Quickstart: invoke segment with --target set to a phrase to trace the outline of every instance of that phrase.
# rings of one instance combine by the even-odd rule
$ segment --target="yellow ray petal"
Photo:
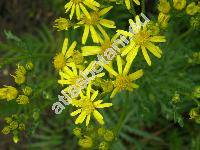
[[[79,109],[75,111],[70,114],[71,116],[75,116],[79,114],[80,112],[81,114],[81,109]]]
[[[84,32],[82,38],[82,44],[85,44],[87,40],[89,33],[89,29],[91,28],[87,25],[85,25]]]
[[[93,114],[97,121],[102,125],[104,124],[103,117],[97,110],[94,110]]]
[[[91,19],[91,17],[89,13],[85,7],[80,3],[80,7],[82,11],[85,15],[87,18]]]
[[[65,38],[64,43],[63,41],[62,53],[64,56],[68,47],[68,38]]]
[[[160,48],[149,42],[145,44],[145,45],[150,52],[158,58],[161,58],[161,55],[160,50],[161,52]]]
[[[133,0],[137,5],[141,5],[140,4],[139,0]]]
[[[65,55],[65,57],[66,59],[72,56],[74,50],[77,44],[77,42],[75,40],[69,48]]]
[[[154,37],[150,37],[149,40],[149,41],[154,42],[166,42],[165,36],[152,36]]]
[[[66,10],[66,13],[69,11],[73,4],[73,2],[71,1],[69,2],[64,6]]]
[[[130,43],[131,44],[126,47],[125,48],[122,52],[121,56],[125,56],[126,54],[130,52],[130,50],[134,47],[135,43],[133,41]]]
[[[99,104],[99,105],[95,107],[97,108],[103,108],[110,107],[114,104],[110,103],[104,103],[103,104]]]
[[[90,1],[83,1],[84,4],[91,9],[97,11],[99,9],[90,3],[88,2]]]
[[[97,98],[98,92],[99,91],[95,91],[91,97],[92,102],[94,99],[95,101],[96,96]]]
[[[132,33],[122,30],[117,30],[116,32],[125,36],[133,37],[132,36],[134,35]]]
[[[102,100],[98,100],[94,102],[93,105],[96,107],[104,101]]]
[[[130,10],[131,6],[130,5],[130,0],[125,0],[125,4],[128,10]]]
[[[86,115],[86,112],[84,111],[83,110],[76,120],[75,123],[76,124],[82,123],[85,119]]]
[[[117,55],[117,65],[119,74],[122,74],[122,60],[120,56],[121,55]]]
[[[104,64],[100,62],[101,65],[111,74],[115,76],[119,75],[118,74],[115,70],[108,65]]]
[[[101,27],[102,26],[98,24],[97,27],[99,30],[103,35],[105,39],[110,39],[108,35],[105,30]]]
[[[151,61],[146,49],[144,46],[141,46],[142,52],[145,59],[148,65],[151,66]]]
[[[71,20],[74,14],[75,10],[75,8],[76,4],[73,4],[70,15],[70,20]]]
[[[131,87],[136,89],[139,88],[139,85],[135,84],[136,83],[131,83]]]
[[[105,19],[101,19],[100,22],[100,24],[108,28],[116,28],[115,23],[114,21],[109,20]]]
[[[98,33],[97,33],[92,25],[91,24],[90,29],[92,38],[94,43],[99,43]]]
[[[90,82],[87,87],[87,93],[86,94],[87,98],[90,98],[91,88],[92,90],[91,86],[91,82]]]
[[[76,14],[78,21],[80,19],[81,15],[80,8],[78,4],[76,6]]]
[[[98,14],[101,16],[105,15],[106,13],[110,11],[113,7],[114,6],[110,6],[110,7],[105,8],[101,10]]]
[[[87,115],[86,121],[86,125],[87,127],[90,121],[91,115],[89,115],[91,114]]]
[[[139,48],[139,46],[137,46],[130,52],[129,52],[126,58],[127,62],[124,69],[123,74],[126,75],[129,71],[133,61],[135,58],[138,52]]]
[[[116,87],[112,92],[111,96],[109,97],[112,98],[119,92],[119,89]]]
[[[129,76],[131,80],[131,81],[136,80],[142,77],[143,75],[144,74],[142,69],[141,69],[137,71],[129,75]]]
[[[82,55],[85,56],[96,55],[101,53],[102,51],[101,47],[99,46],[85,46],[81,48],[82,52]]]

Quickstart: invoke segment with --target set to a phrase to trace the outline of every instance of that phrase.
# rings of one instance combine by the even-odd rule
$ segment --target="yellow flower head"
[[[87,149],[92,147],[93,146],[93,142],[92,138],[88,136],[84,136],[84,138],[79,140],[78,144],[82,147]]]
[[[22,89],[23,93],[28,96],[32,93],[32,88],[28,86],[26,86],[26,87]]]
[[[199,7],[194,3],[196,2],[193,2],[189,4],[186,9],[186,13],[190,15],[194,15],[199,11]]]
[[[165,13],[165,14],[169,13],[170,9],[171,9],[170,4],[167,0],[160,0],[158,6],[158,10],[161,12]]]
[[[54,58],[53,65],[54,63],[54,67],[58,70],[62,70],[61,69],[66,66],[67,60],[69,58],[73,55],[75,47],[76,47],[77,43],[76,41],[73,42],[69,48],[68,47],[68,40],[69,42],[68,38],[65,38],[62,49],[61,53],[57,54]]]
[[[67,30],[72,26],[72,24],[70,20],[65,18],[61,18],[60,16],[60,18],[55,20],[55,24],[56,25],[52,26],[58,29],[58,31]]]
[[[11,130],[14,130],[18,128],[18,122],[14,121],[13,120],[10,124],[10,126],[9,126]]]
[[[107,141],[111,142],[114,138],[114,133],[112,131],[108,130],[107,129],[104,135],[104,139]]]
[[[11,127],[7,126],[3,128],[2,133],[6,135],[10,133],[10,128]]]
[[[131,4],[130,0],[125,0],[125,4],[128,10],[130,10],[131,6]],[[138,5],[140,5],[140,1],[138,0],[131,0]]]
[[[200,117],[200,110],[197,106],[197,108],[192,108],[189,113],[190,117],[190,119],[194,119],[198,117]]]
[[[82,137],[80,136],[82,135],[81,128],[75,127],[77,128],[73,129],[73,134],[78,137]]]
[[[16,74],[16,76],[11,75],[13,78],[14,76],[15,82],[15,83],[19,84],[19,85],[24,83],[26,79],[25,75],[23,74]]]
[[[62,85],[75,85],[80,86],[77,83],[79,79],[81,79],[80,71],[81,72],[85,73],[91,71],[92,67],[94,62],[91,62],[88,66],[88,67],[83,70],[78,68],[75,64],[74,62],[70,62],[72,63],[67,63],[67,66],[64,67],[59,73],[59,74],[61,78],[62,79],[58,80],[58,83]],[[96,77],[100,77],[104,76],[105,73],[100,73],[96,75]],[[66,91],[67,91],[68,88],[67,88],[65,89],[63,90]]]
[[[173,4],[174,8],[178,10],[183,10],[181,9],[185,8],[186,4],[186,0],[173,0]]]
[[[31,62],[27,62],[25,67],[26,67],[27,70],[32,70],[34,66],[32,62],[30,61]]]
[[[25,130],[25,124],[24,123],[20,123],[18,129],[19,127],[20,132],[21,131]]]
[[[54,59],[53,63],[56,70],[59,70],[63,68],[66,64],[66,60],[63,54],[62,53],[58,53],[54,58]]]
[[[26,70],[25,67],[19,64],[17,65],[18,69],[17,67],[15,74],[16,72],[16,76],[17,75],[21,74],[24,75],[26,74]]]
[[[20,104],[24,105],[29,103],[29,98],[27,96],[23,95],[19,95],[16,101],[17,101],[18,104]]]
[[[100,149],[98,150],[108,150],[109,148],[109,146],[107,142],[104,141],[100,143],[98,148]]]
[[[82,13],[88,17],[86,18],[91,18],[91,17],[87,9],[85,8],[88,7],[91,9],[96,11],[96,9],[97,11],[99,6],[100,8],[100,4],[97,2],[93,0],[70,0],[70,2],[69,2],[65,5],[66,13],[70,11],[71,9],[70,16],[70,20],[71,20],[75,12],[78,20],[79,20],[81,16]]]
[[[82,38],[82,43],[85,44],[88,38],[89,33],[91,33],[92,38],[94,43],[98,43],[102,41],[103,41],[100,36],[98,32],[96,31],[100,31],[102,35],[106,35],[108,37],[107,33],[106,32],[103,28],[102,26],[106,27],[107,28],[116,28],[115,23],[115,22],[110,20],[104,19],[101,17],[104,15],[112,9],[112,6],[103,9],[99,11],[94,11],[90,13],[90,16],[92,17],[88,18],[89,17],[85,16],[82,17],[80,22],[78,22],[76,27],[83,26],[84,26],[84,32]]]
[[[100,108],[111,107],[112,105],[112,103],[103,103],[102,104],[103,100],[100,100],[94,101],[98,94],[98,91],[95,91],[91,96],[91,89],[92,91],[91,84],[89,84],[87,88],[86,94],[85,96],[82,92],[80,95],[81,98],[78,100],[72,100],[71,104],[74,106],[79,107],[79,109],[71,113],[71,116],[75,116],[79,114],[78,118],[76,119],[75,124],[81,124],[86,118],[86,125],[87,127],[90,121],[91,115],[93,114],[95,118],[100,124],[104,124],[103,117],[103,116],[96,110]]]
[[[7,101],[9,101],[15,99],[17,97],[18,93],[17,89],[11,86],[4,86],[4,88],[0,88],[0,99],[7,99]]]
[[[102,64],[107,71],[111,74],[115,76],[115,80],[113,81],[114,87],[114,89],[110,97],[112,98],[119,92],[123,90],[127,90],[132,91],[134,88],[138,88],[139,86],[132,82],[142,77],[143,75],[143,70],[139,70],[134,73],[130,74],[128,74],[129,70],[131,66],[131,63],[127,62],[123,70],[122,61],[122,60],[120,56],[118,54],[117,59],[118,74],[113,68],[112,68],[108,65],[104,65]]]
[[[161,12],[161,14],[160,12],[158,18],[158,22],[160,26],[160,27],[164,29],[167,28],[170,17],[170,15],[165,14]]]
[[[141,48],[143,55],[148,65],[151,65],[151,61],[149,56],[147,52],[147,49],[155,56],[158,58],[161,58],[162,50],[157,46],[152,43],[166,42],[165,37],[163,36],[151,36],[150,32],[148,30],[147,23],[145,23],[144,22],[143,27],[139,17],[140,16],[136,16],[135,21],[136,19],[136,24],[131,18],[129,21],[130,25],[132,28],[132,32],[128,32],[123,30],[117,30],[117,32],[127,37],[127,36],[131,38],[130,43],[127,47],[123,50],[121,55],[123,56],[127,55],[126,61],[127,60],[130,65],[135,58],[136,57],[139,50]]]

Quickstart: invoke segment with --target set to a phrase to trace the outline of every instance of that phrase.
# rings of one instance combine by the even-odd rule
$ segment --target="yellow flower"
[[[98,150],[108,150],[109,148],[108,143],[104,141],[100,143],[98,148],[100,149]]]
[[[88,11],[85,6],[89,7],[91,9],[96,11],[96,9],[97,11],[99,6],[100,8],[100,4],[97,2],[93,0],[70,0],[70,2],[69,2],[65,5],[66,13],[71,9],[70,16],[70,20],[71,20],[75,12],[78,20],[79,20],[81,16],[81,12],[82,13],[88,18],[92,18],[91,17]]]
[[[25,75],[26,73],[26,69],[24,68],[25,67],[19,64],[17,65],[18,69],[17,67],[15,74],[16,72],[16,75],[20,74]]]
[[[22,89],[23,93],[28,96],[32,93],[32,88],[28,86],[26,86],[26,87]]]
[[[62,70],[61,69],[66,66],[67,59],[73,55],[74,51],[75,47],[76,48],[77,43],[75,40],[68,49],[68,40],[69,42],[68,38],[65,38],[62,49],[61,53],[57,54],[54,58],[53,65],[54,63],[54,67],[58,70]]]
[[[24,129],[25,131],[25,124],[24,123],[20,123],[19,126],[19,130],[23,131]]]
[[[2,133],[6,135],[10,133],[10,128],[11,127],[7,126],[3,128]]]
[[[54,59],[53,63],[56,70],[59,70],[63,68],[66,64],[66,60],[63,54],[64,53],[60,53],[56,54],[56,56],[54,58]]]
[[[24,105],[29,103],[29,98],[27,96],[23,95],[19,95],[16,101],[17,101],[18,104],[20,104]]]
[[[79,80],[81,77],[80,72],[82,71],[84,73],[88,72],[92,69],[93,63],[92,61],[88,66],[88,67],[83,70],[78,68],[75,64],[76,63],[70,62],[72,63],[67,63],[67,66],[64,67],[59,73],[59,74],[61,78],[62,79],[58,80],[58,83],[62,85],[77,85],[78,78]],[[96,77],[100,77],[104,76],[105,73],[100,73],[96,75]],[[63,90],[66,91],[67,91],[67,87],[66,89]]]
[[[82,135],[81,128],[75,127],[77,128],[73,129],[73,134],[78,137],[82,137],[80,136]]]
[[[130,10],[131,6],[130,4],[131,4],[130,0],[125,0],[125,4],[128,10]],[[138,0],[131,0],[138,5],[140,5],[140,1]]]
[[[139,17],[140,16],[136,16],[135,21],[136,19],[136,24],[131,18],[129,21],[130,25],[132,28],[133,32],[129,32],[122,30],[117,30],[117,32],[125,36],[131,37],[130,44],[123,50],[121,55],[123,56],[127,55],[126,60],[131,64],[134,59],[136,56],[140,48],[141,48],[143,55],[148,65],[151,65],[151,61],[149,56],[147,52],[147,49],[154,55],[159,58],[161,58],[162,50],[157,46],[152,43],[166,42],[165,37],[163,36],[151,36],[151,35],[148,31],[147,27],[147,23],[144,23],[143,27]]]
[[[106,35],[107,38],[108,36],[106,32],[103,28],[102,26],[109,28],[116,28],[115,23],[115,22],[110,20],[104,19],[101,17],[104,15],[113,8],[112,7],[112,6],[103,9],[99,11],[94,11],[90,13],[91,18],[89,18],[86,16],[84,16],[82,17],[80,22],[78,22],[76,27],[84,26],[84,32],[82,38],[82,44],[85,44],[88,38],[89,33],[91,33],[92,38],[94,43],[98,43],[102,40],[98,32],[97,33],[98,29],[102,34],[102,35]],[[94,28],[96,27],[97,29]]]
[[[167,28],[169,19],[170,19],[170,15],[165,14],[161,12],[161,14],[160,12],[158,18],[158,22],[160,26],[160,27],[164,29]]]
[[[0,99],[7,99],[7,101],[8,101],[12,100],[16,98],[18,94],[18,92],[16,88],[11,86],[4,86],[4,88],[0,88]]]
[[[170,9],[170,3],[166,0],[160,0],[158,5],[158,9],[159,11],[164,13],[166,14],[170,11],[171,7]]]
[[[110,142],[111,141],[114,139],[114,133],[112,131],[108,130],[107,129],[104,135],[104,138],[105,140]]]
[[[11,130],[14,130],[18,128],[18,123],[16,121],[12,121],[10,124],[10,126],[9,126]]]
[[[55,20],[55,24],[56,25],[52,26],[58,29],[58,31],[64,30],[68,30],[72,25],[71,21],[69,19],[63,18],[59,17],[61,18]]]
[[[91,96],[91,89],[92,91],[91,84],[89,84],[87,88],[86,94],[85,96],[82,92],[80,95],[81,98],[78,100],[72,100],[71,104],[74,106],[79,107],[79,109],[71,113],[71,116],[75,116],[79,114],[78,118],[76,119],[75,124],[81,124],[86,118],[86,125],[87,127],[90,121],[91,115],[93,114],[95,118],[100,124],[104,124],[103,116],[96,110],[99,108],[111,107],[112,105],[112,103],[103,103],[102,104],[103,100],[100,100],[94,101],[98,94],[98,91],[95,91]]]
[[[112,98],[119,92],[123,90],[127,90],[131,91],[135,88],[138,88],[139,86],[132,82],[142,77],[143,75],[143,70],[139,70],[133,73],[128,75],[129,70],[131,65],[129,62],[127,62],[123,71],[122,60],[121,58],[118,54],[117,59],[118,74],[113,68],[112,68],[108,65],[102,64],[107,71],[111,74],[115,76],[115,80],[113,81],[114,87],[114,89],[110,97]]]
[[[88,149],[86,148],[91,148],[93,144],[93,142],[92,138],[88,136],[84,136],[84,138],[79,140],[78,144],[82,147]]]
[[[199,11],[199,7],[194,3],[196,2],[193,2],[189,4],[186,9],[186,13],[190,15],[194,15]]]
[[[23,74],[16,74],[16,76],[11,75],[13,78],[14,76],[15,82],[15,83],[19,84],[19,85],[24,83],[26,79],[25,75]]]
[[[186,5],[186,0],[173,0],[173,4],[174,8],[178,10],[182,10]]]
[[[100,42],[100,46],[84,46],[81,48],[82,52],[83,57],[84,56],[88,56],[100,54],[103,54],[107,49],[112,47],[112,45],[117,38],[118,36],[118,34],[117,34],[110,39],[110,38],[106,33],[104,36],[105,39],[101,41]]]
[[[25,66],[27,70],[32,70],[34,66],[32,62],[31,61],[25,64],[27,65]]]

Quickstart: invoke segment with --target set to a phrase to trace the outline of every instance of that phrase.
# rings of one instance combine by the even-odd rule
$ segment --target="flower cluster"
[[[111,130],[107,129],[104,127],[96,127],[90,126],[92,127],[86,127],[88,128],[84,129],[77,127],[73,129],[73,134],[78,138],[79,138],[78,144],[83,148],[87,149],[90,148],[95,148],[101,150],[108,150],[111,143],[115,138],[114,132]]]
[[[25,130],[25,125],[22,121],[22,118],[16,114],[15,114],[10,117],[6,117],[5,120],[7,124],[2,130],[2,133],[6,135],[10,133],[13,134],[13,139],[14,143],[17,143],[19,140],[19,132],[21,132]]]
[[[29,62],[24,66],[19,64],[18,63],[17,68],[15,72],[15,75],[10,75],[13,77],[14,77],[15,82],[18,86],[16,87],[4,85],[4,87],[2,88],[0,88],[0,99],[3,100],[11,101],[12,100],[17,100],[15,101],[19,104],[25,105],[23,104],[28,104],[29,102],[30,101],[28,96],[30,96],[32,92],[32,88],[27,85],[26,82],[26,75],[27,71],[29,71],[33,69],[33,64],[30,62]],[[17,87],[19,86],[20,88]]]
[[[110,102],[105,102],[104,96],[108,95],[112,99],[116,95],[122,91],[133,91],[140,86],[135,82],[142,77],[144,73],[143,69],[139,69],[135,71],[132,69],[132,65],[140,50],[141,51],[148,65],[151,66],[152,62],[149,55],[151,54],[160,59],[162,55],[162,51],[158,44],[161,43],[166,42],[166,37],[159,35],[161,33],[157,31],[158,26],[153,23],[143,14],[135,16],[134,19],[129,19],[129,32],[121,29],[116,29],[115,21],[105,19],[106,14],[115,8],[112,6],[105,7],[96,1],[82,0],[84,1],[75,0],[77,1],[71,0],[65,5],[66,12],[70,17],[56,19],[54,28],[55,26],[59,30],[77,30],[84,31],[80,40],[78,37],[76,41],[71,41],[68,36],[65,39],[61,50],[54,58],[53,63],[55,68],[59,74],[58,82],[63,88],[62,92],[63,96],[58,95],[59,101],[53,104],[52,109],[58,115],[65,107],[61,104],[73,106],[77,109],[71,113],[71,116],[78,116],[75,121],[75,124],[81,124],[85,121],[87,127],[91,121],[93,115],[99,124],[104,125],[104,119],[100,112],[100,109],[112,107],[110,106],[114,105]],[[90,137],[86,137],[79,143],[86,143],[90,146],[92,143]],[[130,9],[130,0],[125,0],[126,7]],[[72,92],[76,87],[80,87],[77,92]],[[141,3],[137,0],[133,1],[138,5]],[[94,61],[94,56],[97,56],[98,61]],[[109,30],[113,30],[114,34],[110,34]],[[166,8],[165,13],[169,11],[170,8]],[[144,22],[141,21],[141,16],[146,21]],[[101,146],[104,147],[106,143],[102,143]],[[86,77],[88,82],[85,81]],[[160,6],[160,9],[164,8]]]

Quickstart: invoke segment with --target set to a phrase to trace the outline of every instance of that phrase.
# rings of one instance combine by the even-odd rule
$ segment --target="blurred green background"
[[[113,142],[110,148],[114,150],[153,149],[190,150],[200,150],[200,120],[190,119],[189,112],[194,108],[199,108],[200,78],[199,73],[200,55],[199,49],[200,43],[199,28],[192,28],[191,23],[191,17],[182,12],[176,13],[172,11],[170,22],[166,32],[164,33],[167,38],[167,42],[161,45],[164,52],[163,56],[160,60],[154,59],[152,67],[148,67],[141,56],[136,59],[138,65],[133,68],[144,68],[145,72],[144,77],[138,82],[141,87],[132,93],[119,93],[113,101],[114,107],[103,113],[105,117],[106,127],[110,129],[119,127],[119,134]],[[33,62],[34,68],[30,75],[28,82],[35,92],[30,99],[34,102],[30,105],[20,106],[13,102],[0,101],[0,129],[2,130],[6,123],[3,118],[16,114],[22,117],[27,129],[20,134],[20,140],[16,145],[13,141],[12,135],[6,135],[0,134],[0,149],[64,149],[69,150],[80,149],[76,138],[71,131],[74,127],[72,118],[70,117],[68,108],[60,115],[55,115],[51,109],[52,104],[57,101],[57,96],[62,88],[57,83],[57,72],[54,70],[52,62],[54,56],[60,50],[64,37],[69,37],[72,41],[78,39],[76,31],[70,32],[58,32],[53,28],[54,20],[60,16],[65,16],[64,9],[65,0],[37,0],[33,1],[21,0],[0,0],[0,86],[7,85],[14,85],[13,78],[9,75],[15,73],[16,63],[25,63],[29,61]],[[116,22],[117,28],[124,29],[128,28],[128,19],[134,17],[121,5],[117,5],[113,3],[114,7],[110,14],[106,16],[113,19]],[[158,15],[157,6],[157,1],[150,0],[146,0],[146,13],[152,20],[156,20]],[[140,7],[135,10],[140,13]]]

